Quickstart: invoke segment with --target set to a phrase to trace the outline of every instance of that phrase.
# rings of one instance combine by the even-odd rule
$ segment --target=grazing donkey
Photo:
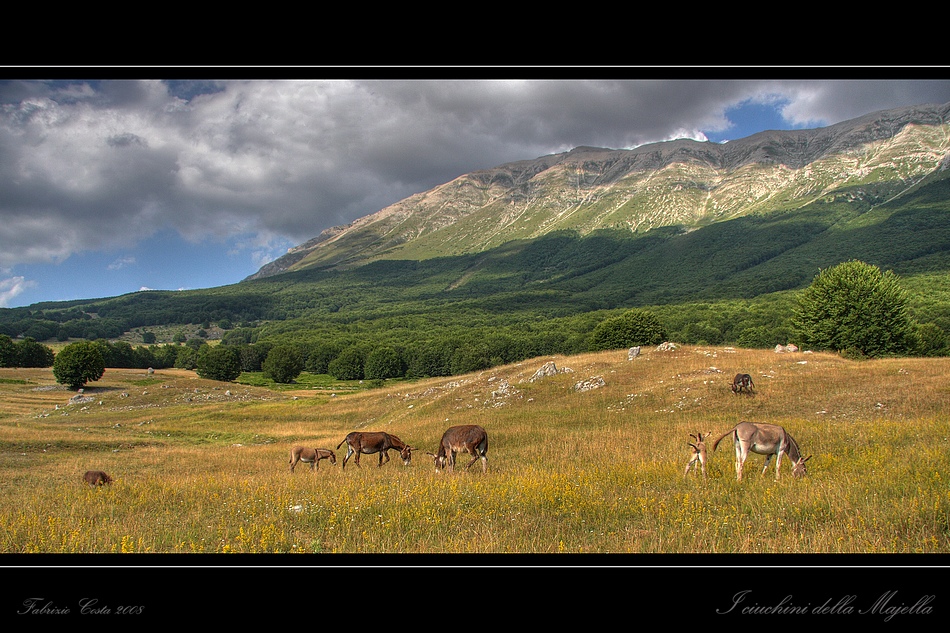
[[[481,458],[483,473],[487,472],[488,435],[483,427],[476,425],[461,425],[451,427],[445,431],[441,439],[437,453],[426,452],[434,458],[436,470],[443,469],[448,465],[449,471],[454,471],[455,460],[457,453],[467,453],[473,456],[465,468],[469,468]]]
[[[102,471],[98,470],[89,470],[84,473],[83,477],[83,481],[87,484],[93,487],[100,486],[113,483],[113,479],[109,475]]]
[[[704,440],[711,434],[709,432],[704,436],[702,432],[698,432],[696,435],[690,434],[690,437],[694,438],[696,442],[689,442],[688,444],[691,448],[689,461],[684,472],[685,479],[691,469],[695,469],[698,463],[704,478],[706,477],[706,470],[707,452]]]
[[[792,475],[800,479],[807,474],[805,463],[811,456],[805,457],[801,456],[797,442],[783,427],[771,424],[758,424],[747,422],[741,422],[717,439],[713,445],[714,452],[722,439],[730,435],[733,437],[735,450],[737,479],[741,481],[744,463],[750,451],[767,456],[762,472],[764,476],[772,457],[776,455],[775,480],[779,479],[783,453],[792,461]]]
[[[394,449],[400,451],[400,456],[406,466],[410,465],[411,459],[411,451],[415,449],[404,442],[396,436],[383,432],[361,432],[355,431],[348,434],[337,447],[337,451],[345,443],[347,447],[347,453],[342,462],[342,469],[345,470],[346,463],[352,455],[356,456],[354,461],[357,467],[360,467],[360,454],[366,454],[379,453],[378,467],[389,461],[389,450]]]
[[[319,448],[312,448],[300,446],[295,446],[291,449],[290,458],[290,472],[293,473],[296,465],[299,462],[309,463],[311,471],[318,469],[320,460],[329,459],[331,464],[336,464],[336,459],[335,454],[332,450]]]
[[[744,389],[747,393],[752,394],[754,393],[753,389],[754,385],[751,376],[745,373],[738,373],[734,378],[731,388],[734,394],[739,394]]]

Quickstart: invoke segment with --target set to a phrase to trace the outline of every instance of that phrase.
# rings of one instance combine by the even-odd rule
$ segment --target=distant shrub
[[[606,319],[596,326],[591,335],[591,350],[596,351],[625,348],[641,345],[656,345],[663,342],[667,335],[664,328],[656,316],[646,310],[634,309],[617,316]]]

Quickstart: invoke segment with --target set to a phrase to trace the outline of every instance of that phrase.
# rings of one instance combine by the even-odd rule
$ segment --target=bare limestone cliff
[[[261,268],[251,279],[312,266],[354,266],[378,259],[422,259],[479,252],[513,240],[536,238],[555,231],[568,230],[584,235],[600,228],[644,232],[660,226],[680,226],[685,230],[749,214],[763,214],[797,208],[826,196],[859,196],[872,204],[890,199],[950,162],[950,104],[907,107],[875,113],[824,128],[792,131],[767,131],[724,144],[686,140],[662,142],[625,150],[585,147],[466,174],[426,192],[419,193],[344,226],[333,227]]]

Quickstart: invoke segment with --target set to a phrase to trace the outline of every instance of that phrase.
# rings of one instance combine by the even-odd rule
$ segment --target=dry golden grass
[[[47,370],[0,369],[0,553],[209,552],[610,553],[775,552],[838,553],[950,553],[950,425],[948,416],[950,359],[886,359],[859,363],[833,355],[685,346],[673,351],[646,350],[631,362],[624,351],[538,359],[465,376],[393,383],[379,389],[334,396],[324,392],[282,392],[203,380],[186,371],[111,370],[84,391],[90,402],[75,404]],[[781,480],[757,476],[765,458],[751,455],[743,482],[736,482],[730,442],[710,454],[708,480],[692,473],[684,479],[690,432],[713,432],[708,445],[740,420],[781,423],[812,457],[807,478],[794,481],[786,461]],[[446,426],[479,423],[489,431],[489,469],[436,473],[429,457]],[[375,454],[341,468],[344,451],[336,448],[350,430],[387,430],[418,448],[410,467],[404,467],[396,454],[380,469]],[[313,474],[305,464],[289,473],[289,448],[299,442],[337,451],[337,466],[324,460]],[[86,469],[103,469],[116,479],[112,486],[93,490],[79,481]],[[728,387],[737,371],[753,375],[756,395],[734,395]],[[549,359],[564,372],[532,381],[533,374]],[[604,386],[581,392],[574,385],[599,378]]]

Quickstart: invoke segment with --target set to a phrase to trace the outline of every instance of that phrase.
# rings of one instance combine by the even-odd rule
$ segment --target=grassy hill
[[[828,354],[790,353],[711,346],[682,346],[670,351],[647,349],[632,361],[621,351],[539,358],[451,378],[388,382],[376,389],[347,392],[318,387],[279,392],[254,385],[201,380],[191,372],[110,370],[75,404],[47,370],[0,369],[0,551],[7,553],[552,553],[950,553],[950,435],[947,378],[950,359],[887,359],[859,362]],[[780,480],[758,474],[764,458],[752,455],[743,482],[736,481],[730,444],[710,454],[708,478],[684,474],[691,432],[712,432],[710,443],[741,419],[785,425],[810,458],[806,479],[793,479],[786,461]],[[351,430],[385,430],[417,447],[409,468],[396,459],[377,469],[375,455],[364,456],[361,468],[323,462],[317,472],[287,469],[290,446],[299,443],[334,449]],[[429,457],[446,426],[480,423],[490,433],[489,469],[436,473]],[[116,479],[111,487],[94,491],[79,481],[86,469],[103,469]],[[733,395],[728,386],[739,371],[753,375],[755,395]],[[560,370],[554,375],[536,375],[550,361]]]

